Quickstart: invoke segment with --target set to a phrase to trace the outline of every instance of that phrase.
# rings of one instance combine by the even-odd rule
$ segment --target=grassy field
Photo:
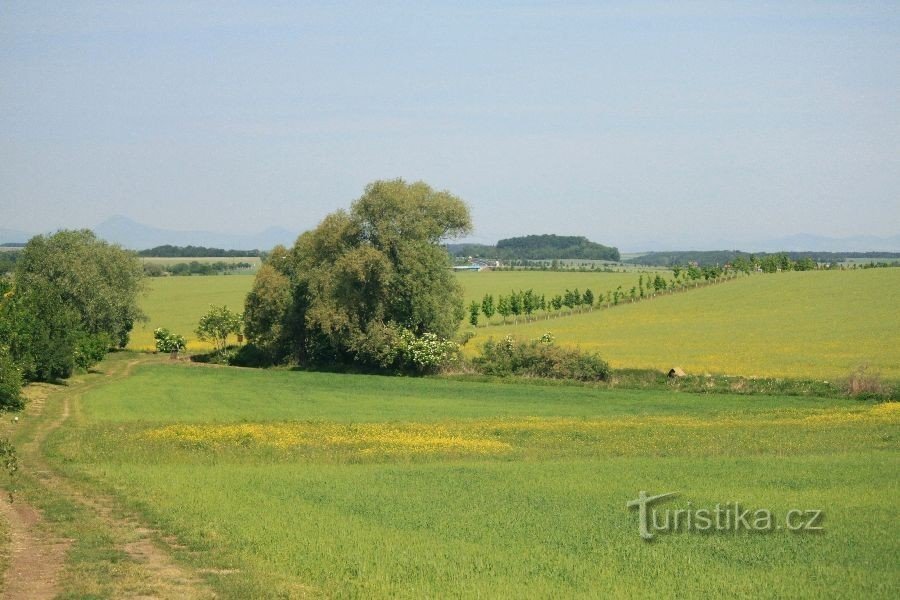
[[[153,330],[158,327],[166,327],[171,331],[185,336],[188,340],[188,351],[209,350],[213,345],[196,340],[194,331],[201,317],[212,304],[228,306],[232,310],[243,311],[244,299],[253,284],[253,277],[242,275],[218,275],[220,276],[160,277],[147,279],[147,291],[141,300],[141,307],[150,321],[136,325],[131,335],[129,348],[140,350],[154,350]]]
[[[844,377],[863,363],[889,377],[900,378],[900,269],[872,269],[852,271],[791,272],[747,277],[712,286],[584,314],[524,324],[478,328],[476,338],[469,342],[471,353],[483,339],[511,334],[524,338],[536,338],[549,329],[560,342],[600,352],[615,367],[644,367],[662,370],[679,365],[692,374],[717,373],[753,376],[781,376],[824,379]]]
[[[493,318],[494,325],[475,329],[476,337],[469,342],[465,351],[472,355],[487,336],[500,337],[509,333],[525,338],[537,337],[551,330],[559,342],[598,351],[616,367],[636,367],[662,369],[679,366],[696,375],[704,372],[754,376],[780,376],[833,379],[845,377],[854,369],[864,364],[888,377],[900,378],[900,314],[896,309],[900,293],[900,269],[869,269],[849,271],[795,272],[753,276],[605,310],[515,325],[499,325],[499,316]],[[151,321],[133,332],[131,348],[153,349],[152,329],[162,325],[189,338],[189,350],[198,351],[211,347],[194,339],[193,330],[210,303],[225,304],[235,310],[242,310],[244,297],[252,284],[251,276],[154,278],[148,281],[150,289],[142,304]],[[598,295],[621,285],[626,291],[636,284],[640,273],[553,272],[515,271],[456,274],[464,287],[467,303],[488,293],[496,295],[529,288],[548,296],[569,289],[591,289]]]
[[[157,360],[138,368],[132,376],[90,389],[73,404],[73,416],[46,446],[51,459],[65,472],[109,492],[186,545],[182,558],[205,571],[223,597],[299,596],[399,597],[596,597],[895,597],[899,585],[896,493],[900,492],[898,440],[899,405],[830,400],[606,390],[577,386],[479,382],[200,367]],[[639,538],[636,512],[624,508],[640,491],[680,493],[666,508],[705,507],[728,503],[772,510],[780,523],[790,509],[825,511],[824,532],[660,532],[651,544]]]
[[[455,274],[463,287],[466,305],[473,300],[480,302],[485,294],[492,294],[496,300],[499,295],[507,295],[512,291],[532,289],[539,295],[545,294],[548,298],[556,294],[563,294],[566,289],[577,289],[582,292],[589,288],[597,296],[608,291],[614,291],[619,285],[626,291],[637,285],[641,272],[612,273],[602,272],[559,271],[487,271],[485,272],[460,272]],[[670,271],[652,270],[653,274],[662,273],[667,279],[672,276]]]
[[[153,330],[158,327],[165,327],[188,338],[188,351],[201,351],[211,349],[211,344],[198,341],[193,333],[200,318],[211,304],[224,304],[233,310],[242,311],[245,297],[254,282],[252,277],[231,275],[199,277],[161,277],[148,279],[148,292],[142,299],[142,308],[149,318],[149,322],[136,327],[131,337],[130,348],[138,350],[154,349]],[[639,275],[633,273],[537,272],[514,271],[510,272],[481,272],[456,274],[464,287],[467,303],[473,299],[480,301],[485,294],[507,294],[513,290],[532,288],[538,293],[553,294],[564,292],[566,288],[584,290],[590,287],[596,294],[619,285],[630,287],[636,285]]]

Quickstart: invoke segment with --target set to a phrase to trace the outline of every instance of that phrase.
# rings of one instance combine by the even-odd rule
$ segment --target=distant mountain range
[[[121,215],[109,218],[92,229],[99,237],[130,249],[140,250],[168,244],[180,246],[191,245],[240,250],[268,250],[278,244],[292,245],[300,232],[277,227],[272,227],[254,234],[231,234],[208,231],[185,231],[165,229],[142,224]],[[697,250],[741,250],[749,252],[807,251],[812,252],[900,252],[900,235],[886,237],[868,236],[857,236],[838,238],[806,234],[798,234],[770,240],[740,241],[719,240],[711,243],[669,242],[626,243],[620,245],[630,252],[647,251]],[[0,228],[0,244],[25,242],[34,234],[17,230]]]
[[[292,245],[300,233],[280,228],[272,227],[258,233],[250,234],[231,234],[206,231],[186,231],[163,229],[142,224],[123,216],[113,216],[92,229],[99,237],[110,242],[119,244],[126,248],[138,250],[164,245],[186,246],[188,245],[240,250],[269,250],[279,244]],[[32,234],[14,230],[0,229],[0,243],[19,242],[27,241]]]
[[[880,252],[900,252],[900,235],[881,237],[864,235],[839,238],[807,234],[797,234],[789,236],[764,240],[730,239],[720,239],[703,242],[693,242],[683,239],[675,241],[640,240],[621,244],[622,251],[631,254],[645,252],[664,252],[684,250],[704,251],[737,250],[748,252]]]

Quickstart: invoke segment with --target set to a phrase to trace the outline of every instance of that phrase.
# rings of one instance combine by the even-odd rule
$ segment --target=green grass
[[[162,362],[140,367],[132,376],[89,391],[78,401],[70,424],[50,440],[48,450],[56,465],[113,493],[186,544],[198,566],[239,571],[212,576],[224,597],[294,596],[401,597],[491,596],[520,597],[608,596],[893,597],[900,584],[894,496],[900,491],[898,441],[898,406],[833,399],[699,395],[661,391],[604,390],[582,386],[479,382],[200,367]],[[764,533],[662,534],[651,544],[638,538],[636,515],[624,507],[639,491],[680,493],[670,507],[706,506],[735,501],[783,515],[792,508],[825,510],[826,530],[821,534]]]
[[[616,308],[516,325],[500,325],[500,316],[495,316],[491,326],[474,329],[476,336],[465,349],[471,356],[488,336],[501,337],[507,333],[531,339],[549,330],[562,343],[600,352],[614,367],[666,369],[679,365],[691,374],[718,373],[749,376],[842,379],[863,364],[889,378],[900,378],[900,318],[895,299],[900,298],[900,269],[869,269],[848,271],[795,272],[753,276],[633,304],[626,303]],[[153,349],[152,329],[161,325],[188,338],[188,351],[208,350],[211,345],[196,341],[193,329],[210,304],[225,304],[239,312],[253,281],[247,276],[157,278],[149,280],[150,289],[142,304],[151,321],[132,332],[131,349]],[[598,295],[621,285],[626,292],[637,283],[638,273],[512,271],[457,274],[465,290],[466,302],[528,288],[550,296],[568,289],[591,290]]]
[[[897,301],[900,296],[900,269],[874,269],[850,271],[793,272],[745,277],[717,285],[659,297],[651,300],[563,318],[477,329],[477,337],[468,342],[470,353],[488,336],[498,338],[508,333],[524,338],[535,338],[549,330],[555,334],[559,342],[597,351],[615,367],[654,368],[662,371],[678,365],[691,374],[718,373],[752,376],[772,376],[832,379],[847,377],[857,366],[866,365],[888,377],[900,379],[900,316]]]
[[[129,349],[150,350],[154,349],[153,330],[158,327],[164,327],[187,338],[189,351],[203,351],[211,349],[211,344],[198,341],[193,333],[200,318],[211,304],[224,304],[233,310],[242,311],[245,297],[254,282],[252,277],[231,275],[227,276],[185,277],[164,277],[148,279],[148,292],[141,300],[141,307],[150,319],[148,323],[138,325],[132,333]],[[551,295],[564,292],[566,288],[584,290],[590,287],[597,294],[620,285],[630,287],[637,284],[638,273],[598,273],[513,271],[503,272],[457,273],[465,291],[466,303],[476,298],[479,302],[486,293],[507,295],[512,290],[533,288],[536,292]]]
[[[128,348],[139,350],[151,350],[155,348],[153,329],[164,327],[175,333],[183,335],[188,339],[188,351],[209,350],[213,345],[198,341],[194,332],[202,315],[206,312],[211,304],[224,305],[235,311],[242,312],[245,298],[253,283],[253,277],[241,275],[221,276],[190,276],[148,278],[147,283],[147,292],[141,299],[141,307],[150,321],[137,325],[132,332]]]

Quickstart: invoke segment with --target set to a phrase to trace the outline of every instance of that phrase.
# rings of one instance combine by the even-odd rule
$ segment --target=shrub
[[[482,355],[473,361],[479,371],[485,374],[503,377],[513,375],[584,381],[608,381],[611,372],[608,364],[595,353],[563,348],[556,346],[552,334],[548,333],[538,339],[523,343],[508,335],[498,343],[490,339],[482,346]]]
[[[416,373],[425,373],[434,372],[456,360],[458,356],[459,345],[429,332],[417,337],[411,330],[392,324],[379,324],[368,327],[365,333],[354,338],[350,345],[357,363],[377,368]]]
[[[167,353],[171,354],[173,358],[177,356],[178,352],[183,351],[186,347],[186,341],[183,336],[171,333],[168,329],[162,328],[157,328],[154,333],[156,348],[158,352]]]
[[[74,353],[74,362],[76,367],[85,370],[98,363],[103,360],[110,346],[109,337],[105,334],[88,334],[82,332],[76,339]]]
[[[861,365],[851,374],[846,383],[845,387],[848,394],[855,397],[868,398],[881,398],[891,396],[892,391],[891,387],[884,383],[879,373],[875,372],[869,371],[867,365]]]
[[[8,351],[5,347],[0,346],[0,410],[21,410],[24,406],[24,401],[21,394],[21,390],[23,383],[23,378],[21,370],[12,359]]]

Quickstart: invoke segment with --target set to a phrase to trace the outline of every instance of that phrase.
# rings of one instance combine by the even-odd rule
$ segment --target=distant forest
[[[579,236],[529,235],[499,240],[496,245],[472,244],[448,244],[447,249],[454,257],[468,257],[504,260],[575,259],[620,261],[619,249],[590,241],[586,238]]]
[[[164,245],[140,251],[136,254],[143,257],[184,257],[188,258],[211,257],[257,257],[261,255],[260,250],[229,250],[199,246],[183,246]]]
[[[818,263],[838,263],[850,259],[874,260],[881,258],[900,258],[900,253],[882,252],[791,252],[769,253],[750,253],[739,251],[671,251],[667,252],[652,252],[622,261],[629,264],[666,267],[677,265],[683,265],[695,262],[700,266],[722,265],[733,262],[741,257],[750,261],[752,257],[761,258],[768,256],[785,255],[793,261],[797,261],[807,257]]]

